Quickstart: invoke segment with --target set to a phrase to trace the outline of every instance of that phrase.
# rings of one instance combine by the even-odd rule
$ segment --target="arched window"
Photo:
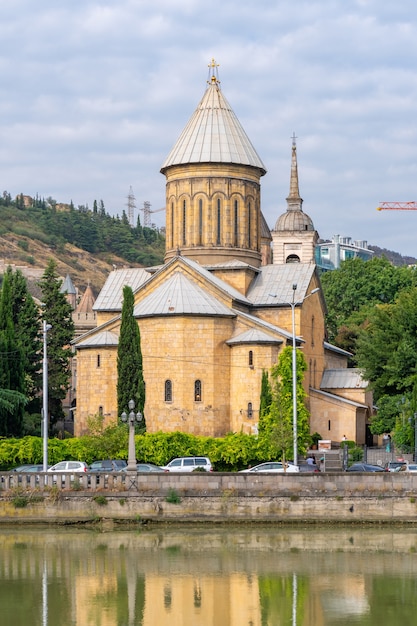
[[[183,245],[187,244],[186,243],[186,202],[184,199],[183,204]]]
[[[202,242],[203,228],[203,203],[202,199],[199,199],[198,208],[198,237],[199,241],[198,242],[200,246]]]
[[[251,402],[249,402],[247,408],[247,416],[250,420],[253,416],[253,407]]]
[[[220,245],[221,241],[221,202],[219,198],[217,201],[217,245]]]
[[[294,254],[291,255],[290,255],[286,258],[286,262],[287,264],[294,263],[300,263],[300,259],[298,255]]]
[[[250,368],[253,368],[253,352],[251,349],[248,354],[248,364]]]
[[[103,406],[99,406],[98,413],[101,418],[103,415]]]
[[[311,319],[311,346],[314,346],[314,333],[315,329],[314,326],[315,321],[314,314]]]
[[[165,402],[172,402],[172,381],[170,380],[166,380],[165,383],[165,388],[164,392],[165,398]]]
[[[239,201],[235,200],[234,205],[234,246],[238,246],[239,241],[238,232],[239,223],[238,225],[238,202]]]
[[[248,247],[251,248],[251,204],[249,201],[248,208]]]
[[[202,387],[201,380],[195,380],[194,387],[194,401],[197,402],[201,402],[202,400]]]
[[[171,246],[175,245],[174,244],[174,204],[172,201],[171,206]]]

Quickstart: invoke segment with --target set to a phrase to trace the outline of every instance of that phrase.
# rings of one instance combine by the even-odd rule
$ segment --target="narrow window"
[[[314,325],[315,321],[314,316],[313,314],[311,321],[311,345],[314,346],[314,329],[315,331]]]
[[[197,402],[201,402],[202,398],[202,387],[201,380],[196,380],[194,384],[194,401]]]
[[[165,402],[172,402],[172,381],[170,380],[166,380],[165,383]]]
[[[175,245],[174,244],[174,204],[172,201],[171,206],[171,246]]]
[[[221,241],[221,202],[219,198],[217,201],[217,245],[220,245]]]
[[[250,368],[253,368],[253,352],[251,349],[248,354],[248,364]]]
[[[250,420],[253,416],[253,410],[252,403],[250,402],[248,403],[247,412],[247,416]]]
[[[200,246],[202,242],[203,228],[203,203],[201,198],[199,201],[199,208],[198,206],[199,214],[199,232],[198,230],[199,236],[199,242]]]
[[[99,353],[97,356],[97,368],[100,368],[101,364],[101,358]]]
[[[187,244],[186,243],[186,202],[184,199],[183,204],[183,245]]]
[[[251,248],[251,204],[249,201],[248,208],[248,247]]]
[[[331,420],[328,420],[328,429],[330,432],[331,428]]]
[[[238,244],[238,202],[239,201],[235,200],[234,205],[234,244],[237,248]]]
[[[99,406],[98,413],[101,418],[103,415],[103,406]]]

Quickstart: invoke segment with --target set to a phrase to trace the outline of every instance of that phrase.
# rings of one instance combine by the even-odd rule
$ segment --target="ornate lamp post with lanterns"
[[[129,435],[128,454],[128,458],[127,471],[137,472],[136,466],[137,460],[136,460],[135,437],[135,424],[141,422],[143,418],[143,414],[139,411],[135,414],[135,403],[132,399],[128,402],[129,414],[123,411],[120,417],[123,422],[129,424]]]

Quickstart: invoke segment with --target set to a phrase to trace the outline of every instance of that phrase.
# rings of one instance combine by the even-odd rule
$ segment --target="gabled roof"
[[[131,286],[133,293],[144,283],[151,279],[152,275],[145,268],[130,268],[128,269],[115,270],[110,273],[93,306],[93,310],[113,311],[117,312],[122,310],[123,288],[126,285]]]
[[[110,331],[103,331],[93,334],[93,331],[91,331],[82,338],[77,342],[72,342],[79,348],[86,348],[90,347],[93,348],[111,346],[118,346],[118,336]]]
[[[369,383],[363,378],[361,370],[357,368],[343,368],[339,369],[329,369],[324,371],[319,389],[365,389],[368,387]]]
[[[346,357],[354,356],[349,352],[339,347],[334,345],[327,342],[323,343],[325,350],[339,354],[343,356],[348,356]]]
[[[263,176],[266,172],[265,167],[231,107],[221,92],[220,83],[214,73],[197,108],[161,167],[162,174],[169,166],[194,163],[227,163],[247,165],[258,168]]]
[[[312,278],[316,268],[314,264],[291,263],[283,265],[269,265],[261,267],[259,273],[255,278],[248,291],[247,296],[254,305],[259,306],[287,305],[292,302],[293,294],[293,285],[297,284],[297,289],[295,293],[295,302],[302,302],[306,295]]]
[[[352,406],[358,408],[368,409],[369,408],[366,404],[356,402],[335,394],[313,388],[310,388],[310,392],[324,397],[335,402]]]
[[[234,315],[230,308],[226,306],[189,278],[182,272],[177,270],[170,276],[157,288],[135,306],[134,311],[134,317],[146,317],[154,315],[173,315],[188,314],[210,316],[224,316],[233,317]]]
[[[249,344],[282,344],[283,341],[266,333],[259,329],[251,329],[242,333],[241,333],[226,341],[226,344],[230,345]]]

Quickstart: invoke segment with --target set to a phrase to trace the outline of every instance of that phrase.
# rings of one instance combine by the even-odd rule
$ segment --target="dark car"
[[[126,461],[118,459],[110,459],[106,460],[101,460],[95,461],[90,465],[89,472],[105,472],[120,471],[124,469],[127,465]]]
[[[381,466],[364,463],[359,463],[359,462],[351,465],[347,470],[349,472],[384,472],[385,470]]]
[[[168,470],[165,470],[161,467],[151,463],[137,463],[136,468],[137,472],[156,472],[160,473],[160,472],[164,473]],[[122,471],[127,472],[128,470],[126,466]]]
[[[17,472],[42,472],[43,470],[43,464],[28,464],[26,465],[22,465],[15,468],[10,471]],[[48,464],[48,468],[50,467]]]

